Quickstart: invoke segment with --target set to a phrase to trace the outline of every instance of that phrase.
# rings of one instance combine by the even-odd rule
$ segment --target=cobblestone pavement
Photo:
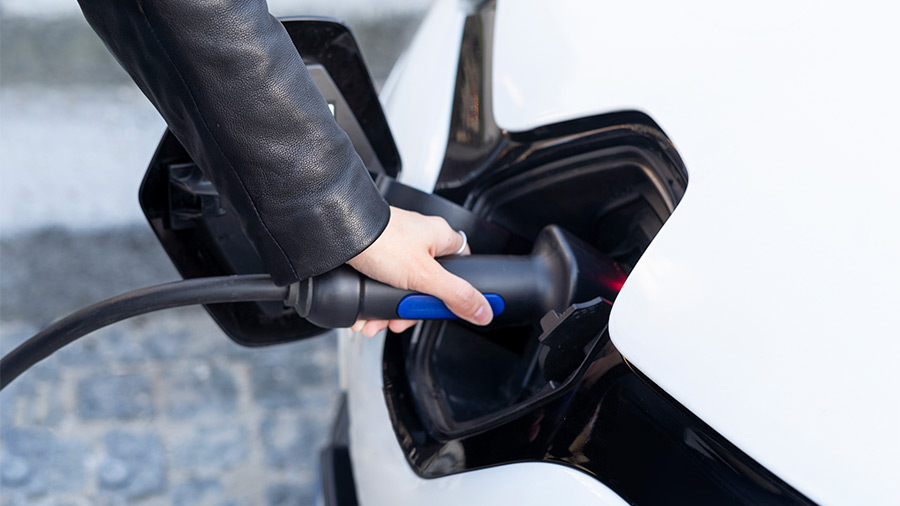
[[[311,504],[316,493],[318,451],[327,441],[329,428],[337,406],[336,336],[332,334],[296,343],[253,349],[232,344],[201,308],[185,308],[146,315],[111,326],[71,344],[24,374],[0,394],[0,505],[191,505],[282,505]],[[87,302],[144,285],[174,279],[174,272],[146,227],[85,234],[56,230],[0,242],[2,315],[0,322],[0,352],[7,352],[51,320]],[[37,243],[57,254],[41,257],[27,254]],[[29,276],[36,282],[22,294],[15,291]]]
[[[311,503],[315,490],[318,451],[327,440],[328,429],[336,408],[337,390],[334,336],[262,349],[249,349],[230,343],[202,310],[179,310],[139,318],[105,329],[64,349],[11,384],[0,396],[2,404],[0,470],[4,506],[24,504],[141,504],[278,505]],[[36,330],[31,326],[3,323],[0,339],[4,353]]]

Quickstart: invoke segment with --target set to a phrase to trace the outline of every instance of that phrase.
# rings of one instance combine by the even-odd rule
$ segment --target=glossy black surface
[[[242,230],[232,206],[218,195],[175,137],[167,129],[145,175],[140,191],[141,206],[151,226],[181,275],[186,278],[265,272],[261,259]],[[362,55],[347,26],[333,20],[318,18],[293,18],[282,22],[326,98],[336,107],[335,115],[373,174],[392,176],[400,171],[400,159]],[[274,344],[318,335],[324,331],[280,303],[235,303],[204,306],[227,335],[240,344],[251,346]]]

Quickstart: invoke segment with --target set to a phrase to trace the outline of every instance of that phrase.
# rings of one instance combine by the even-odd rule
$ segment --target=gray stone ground
[[[24,374],[0,394],[0,505],[282,505],[311,504],[316,493],[318,449],[325,443],[338,398],[335,335],[261,349],[246,349],[230,342],[200,308],[184,308],[139,317],[114,325],[76,342]],[[163,125],[83,23],[68,15],[43,17],[28,14],[28,2],[0,1],[0,118],[3,200],[0,215],[0,349],[4,354],[51,321],[85,305],[131,289],[176,279],[177,275],[137,210],[135,190]],[[355,30],[378,82],[382,81],[421,17],[422,0],[405,9],[402,0],[393,0],[391,16],[349,22]]]
[[[139,318],[112,326],[67,347],[10,385],[2,394],[0,477],[3,489],[3,504],[235,504],[311,504],[315,493],[317,451],[327,439],[328,427],[336,406],[335,337],[249,351],[229,342],[201,310],[177,310]],[[4,323],[1,336],[4,353],[37,329],[33,326]]]

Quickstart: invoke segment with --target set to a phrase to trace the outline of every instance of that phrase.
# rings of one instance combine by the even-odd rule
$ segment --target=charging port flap
[[[146,173],[140,189],[141,207],[150,224],[178,271],[185,279],[236,274],[256,274],[266,272],[261,259],[242,228],[233,207],[213,186],[173,134],[166,130]],[[346,133],[372,175],[396,176],[400,169],[400,158],[361,52],[347,26],[335,20],[324,18],[293,18],[281,21],[318,87],[331,106],[337,122]],[[308,322],[280,302],[244,302],[204,306],[227,335],[240,344],[255,346],[291,341],[321,334],[326,331]]]

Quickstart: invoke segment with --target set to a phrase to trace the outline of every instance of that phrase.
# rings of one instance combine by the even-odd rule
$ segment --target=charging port
[[[555,142],[536,140],[520,148],[529,154],[520,165],[499,163],[493,174],[469,186],[462,208],[470,218],[469,236],[504,237],[503,241],[484,242],[472,251],[487,254],[524,254],[532,249],[546,227],[563,229],[599,256],[611,259],[628,274],[683,195],[687,175],[667,138],[657,128],[630,124],[584,132]],[[511,326],[479,328],[459,322],[428,322],[398,338],[404,341],[403,350],[385,347],[385,384],[408,382],[411,397],[402,402],[411,403],[425,431],[441,440],[466,437],[517,419],[571,389],[603,345],[613,297],[598,288],[579,291],[544,318]],[[480,234],[484,222],[504,234]],[[451,197],[462,193],[455,189],[444,194]],[[389,375],[389,371],[402,371],[402,377]],[[413,201],[424,202],[430,200],[424,196]]]

